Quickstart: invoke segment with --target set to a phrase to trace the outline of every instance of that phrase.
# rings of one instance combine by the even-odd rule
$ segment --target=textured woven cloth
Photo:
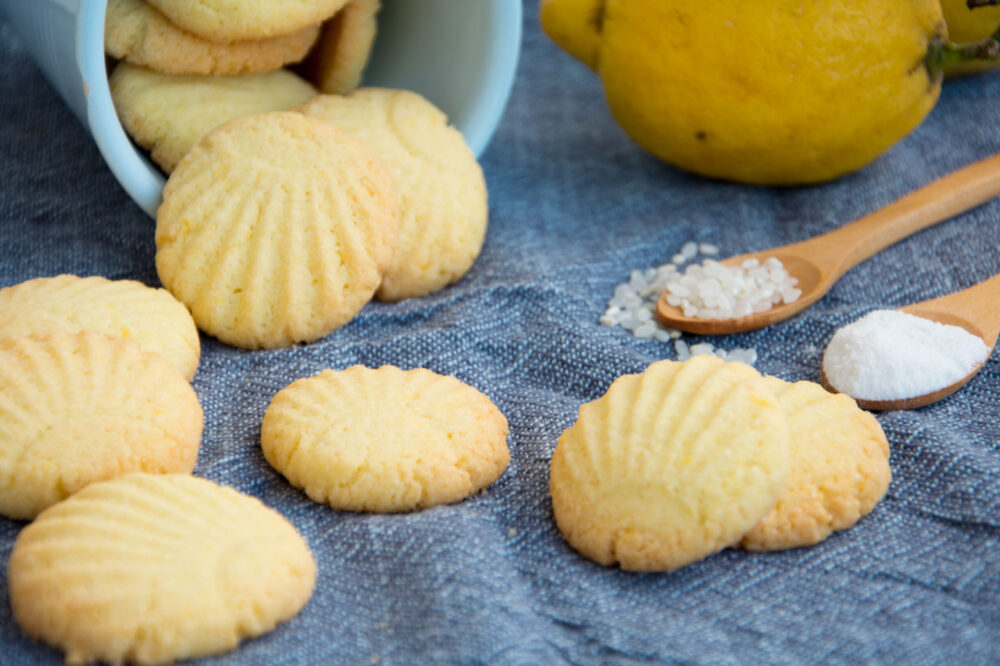
[[[549,460],[559,433],[573,422],[580,404],[600,396],[615,378],[676,354],[672,347],[597,323],[615,287],[634,269],[666,263],[685,241],[712,242],[728,255],[800,240],[861,216],[956,168],[1000,150],[1000,73],[948,82],[938,106],[919,129],[872,165],[830,185],[789,189],[744,187],[701,179],[660,164],[627,139],[608,113],[598,79],[551,43],[538,29],[535,3],[526,3],[522,59],[513,95],[495,139],[482,160],[490,191],[490,227],[482,255],[466,279],[430,297],[393,304],[370,303],[356,319],[317,343],[277,351],[243,352],[203,337],[203,359],[194,384],[207,418],[197,473],[258,497],[287,516],[307,538],[320,568],[314,597],[298,616],[272,633],[206,663],[245,664],[308,663],[628,663],[642,661],[718,663],[982,663],[1000,660],[1000,352],[960,393],[925,409],[878,414],[890,442],[893,479],[886,498],[860,523],[813,547],[769,554],[727,550],[669,574],[634,574],[593,564],[570,549],[554,525],[548,491]],[[337,512],[308,500],[268,466],[258,446],[260,420],[273,394],[296,378],[357,364],[428,368],[457,377],[487,393],[510,420],[511,464],[498,483],[467,501],[410,514],[380,516]],[[133,278],[155,286],[153,222],[124,194],[85,131],[48,85],[8,27],[0,27],[0,286],[58,273]],[[1000,201],[994,201],[893,246],[849,272],[822,301],[795,319],[756,332],[711,339],[718,347],[756,347],[759,370],[787,379],[817,380],[822,351],[835,329],[876,308],[895,307],[969,286],[1000,271]],[[0,576],[0,664],[58,664],[62,654],[25,638],[10,615],[5,576]],[[0,517],[0,563],[5,563],[22,523]]]

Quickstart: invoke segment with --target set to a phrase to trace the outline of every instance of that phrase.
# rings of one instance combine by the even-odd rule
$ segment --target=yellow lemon
[[[940,76],[927,67],[928,51],[947,34],[938,0],[712,0],[708,2],[683,2],[672,0],[543,0],[539,10],[543,28],[558,44],[593,68],[602,77],[607,100],[615,118],[635,141],[668,163],[705,176],[758,184],[799,184],[825,181],[864,166],[914,129],[934,106],[940,91]]]
[[[1000,6],[987,6],[970,9],[966,0],[940,0],[942,9],[948,28],[950,39],[955,42],[962,43],[973,42],[987,38],[1000,31]],[[946,70],[949,76],[974,73],[997,67],[1000,61],[981,61],[960,64]]]

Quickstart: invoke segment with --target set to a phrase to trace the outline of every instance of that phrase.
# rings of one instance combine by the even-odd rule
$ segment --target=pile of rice
[[[762,265],[755,259],[750,259],[737,266],[731,267],[712,260],[705,260],[702,265],[690,265],[683,274],[675,273],[666,280],[667,302],[671,305],[680,308],[686,317],[705,319],[727,319],[744,317],[769,310],[776,304],[795,302],[801,295],[801,290],[796,287],[798,280],[792,277],[777,258],[770,257]]]
[[[609,326],[618,326],[630,332],[637,338],[666,342],[673,340],[677,360],[683,361],[697,354],[715,355],[725,360],[739,361],[752,365],[757,361],[756,349],[735,349],[727,351],[705,342],[689,346],[681,337],[681,331],[664,326],[656,317],[657,302],[661,294],[675,284],[699,295],[702,291],[695,277],[705,270],[705,266],[691,265],[681,274],[681,265],[699,256],[716,256],[720,249],[711,243],[686,242],[669,263],[653,268],[631,271],[628,281],[617,286],[604,314],[599,319],[600,323]],[[769,259],[763,267],[750,267],[755,284],[767,283],[761,269],[769,276],[773,273]],[[712,268],[713,276],[708,279],[722,284],[741,285],[735,277],[719,280],[717,270]],[[707,312],[720,310],[691,300],[690,307]],[[714,294],[721,287],[706,285],[710,300],[719,301]],[[721,266],[718,262],[706,260],[705,265]],[[767,298],[772,298],[772,292],[768,292]],[[741,272],[740,268],[730,270]]]

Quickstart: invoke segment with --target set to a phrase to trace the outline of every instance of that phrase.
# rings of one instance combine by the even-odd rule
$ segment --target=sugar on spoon
[[[726,319],[703,319],[685,316],[681,309],[668,303],[666,291],[657,302],[657,316],[666,326],[694,334],[719,335],[758,329],[794,316],[820,299],[844,273],[881,250],[917,232],[972,208],[1000,195],[1000,154],[996,154],[951,173],[901,198],[879,210],[832,231],[800,242],[767,250],[730,257],[719,262],[728,266],[737,266],[749,259],[758,259],[762,264],[769,256],[779,259],[790,275],[798,280],[801,296],[793,302],[778,304],[765,311],[742,317]]]
[[[838,330],[826,351],[820,377],[822,385],[833,392],[845,392],[852,396],[861,408],[876,411],[910,409],[925,406],[945,398],[963,386],[983,367],[1000,335],[1000,273],[969,288],[942,297],[920,302],[901,308],[896,311],[949,326],[956,326],[981,339],[985,346],[984,355],[971,351],[972,359],[983,359],[969,366],[969,352],[962,352],[961,357],[935,336],[944,335],[959,348],[966,349],[973,340],[960,340],[940,327],[935,330],[925,325],[915,331],[905,322],[907,318],[898,316],[891,319],[898,327],[894,330],[876,331],[855,341],[849,333],[843,343],[837,346],[836,353],[841,354],[846,350],[858,351],[859,344],[865,345],[858,359],[845,359],[849,364],[864,362],[859,369],[848,368],[845,374],[842,358],[834,363],[828,358],[838,336],[850,327]],[[905,348],[913,341],[921,345],[922,349],[909,351]],[[918,395],[905,395],[915,383],[923,388],[915,390]],[[883,312],[880,323],[890,321],[891,312]],[[827,371],[828,363],[832,374],[841,376],[833,383]],[[965,361],[968,369],[962,377],[960,361]],[[901,397],[886,398],[887,393]],[[883,395],[875,399],[866,396]]]

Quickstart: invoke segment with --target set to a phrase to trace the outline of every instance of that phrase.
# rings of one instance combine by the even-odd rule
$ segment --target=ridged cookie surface
[[[245,40],[222,44],[209,41],[179,28],[144,0],[108,0],[105,22],[105,50],[110,56],[166,73],[223,74],[270,71],[303,59],[320,35],[320,25],[309,26],[295,32],[266,39]]]
[[[552,458],[550,486],[556,522],[569,543],[583,555],[603,565],[618,563],[626,570],[670,571],[733,544],[776,505],[788,470],[789,435],[784,416],[762,377],[749,366],[699,354],[684,363],[663,360],[648,367],[644,373],[619,377],[602,397],[581,407],[577,421],[561,435]]]
[[[164,289],[155,289],[133,280],[109,280],[100,276],[81,277],[69,275],[33,279],[0,290],[0,338],[88,330],[136,342],[147,351],[158,353],[169,362],[189,381],[195,376],[200,357],[200,343],[197,329],[187,309]]]
[[[42,510],[92,483],[135,471],[161,473],[192,472],[196,461],[203,424],[202,410],[190,383],[157,354],[143,351],[137,344],[91,332],[0,339],[0,514],[17,519],[32,519]]]
[[[365,146],[326,123],[290,111],[242,117],[214,129],[185,156],[166,184],[156,226],[156,267],[163,285],[190,309],[198,328],[229,344],[246,348],[272,348],[320,338],[352,318],[372,297],[391,258],[398,227],[397,196],[389,173]]]
[[[237,40],[268,38],[288,34],[325,21],[343,7],[347,0],[233,0],[147,0],[175,24],[208,40],[226,43]]]
[[[343,97],[327,95],[318,96],[301,107],[303,113],[326,121],[365,142],[392,173],[400,193],[400,228],[396,251],[377,294],[378,299],[393,301],[430,294],[459,279],[469,270],[481,250],[486,231],[488,212],[486,185],[481,168],[459,132],[448,125],[446,116],[423,97],[409,91],[365,87]]]
[[[324,24],[318,42],[304,64],[309,77],[324,94],[345,94],[359,87],[377,32],[377,14],[380,8],[380,0],[350,0],[340,11]]]
[[[228,76],[198,75],[170,75],[121,62],[110,76],[109,83],[115,107],[123,126],[136,143],[150,151],[152,159],[169,175],[179,162],[204,135],[226,121],[247,115],[286,110],[301,104],[317,94],[312,85],[292,72],[280,69],[271,72]]]
[[[775,508],[742,538],[741,547],[755,551],[777,550],[812,545],[828,537],[832,532],[850,527],[870,512],[886,492],[891,478],[888,443],[883,430],[874,416],[858,407],[853,399],[843,394],[831,394],[815,383],[803,381],[792,383],[768,376],[767,381],[788,419],[791,438],[791,464],[785,488]]]
[[[508,429],[506,418],[485,395],[456,379],[423,369],[403,370],[389,366],[373,369],[357,366],[340,371],[327,370],[314,377],[298,380],[276,394],[262,422],[261,443],[266,459],[295,486],[304,489],[311,499],[342,510],[384,512],[406,511],[458,501],[495,482],[510,462],[506,440]]]
[[[308,547],[292,525],[260,501],[204,479],[183,475],[133,474],[91,486],[44,512],[19,534],[10,557],[7,580],[14,617],[27,635],[61,648],[72,665],[95,661],[158,664],[232,650],[242,639],[263,634],[294,615],[309,601],[315,580],[315,565]]]

